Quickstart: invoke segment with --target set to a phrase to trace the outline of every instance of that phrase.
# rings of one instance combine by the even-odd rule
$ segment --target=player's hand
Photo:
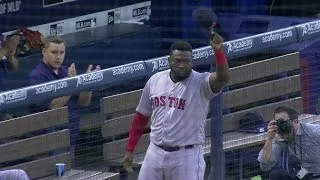
[[[91,73],[89,72],[96,71],[101,70],[101,69],[100,65],[97,65],[93,71],[93,65],[90,64],[87,69],[86,73]]]
[[[20,41],[20,37],[16,35],[15,35],[11,37],[6,40],[4,44],[4,47],[8,49],[9,50],[15,50],[17,47]]]
[[[268,129],[267,134],[268,132],[268,137],[270,140],[274,139],[274,138],[278,131],[278,126],[277,128],[276,122],[275,120],[271,120],[268,124],[267,131]]]
[[[72,77],[77,75],[76,70],[75,64],[73,62],[68,69],[68,77]]]
[[[7,51],[7,52],[6,56],[11,57],[13,57],[15,53],[17,47],[20,42],[20,37],[16,35],[14,36],[13,36],[7,39],[4,43],[4,47]]]
[[[124,170],[126,170],[128,172],[133,172],[132,166],[133,158],[133,153],[129,152],[126,152],[124,158],[123,162],[123,166]]]
[[[210,39],[210,43],[211,47],[215,50],[221,50],[219,49],[223,48],[223,44],[224,40],[223,40],[222,36],[221,36],[217,33],[215,34],[213,39]]]

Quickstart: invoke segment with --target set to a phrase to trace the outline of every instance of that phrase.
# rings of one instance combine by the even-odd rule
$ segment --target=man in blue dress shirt
[[[298,115],[297,111],[289,107],[281,106],[274,110],[274,120],[270,121],[268,125],[268,135],[264,146],[259,153],[258,161],[260,162],[260,166],[263,171],[269,172],[269,178],[273,180],[292,179],[320,179],[320,125],[300,122],[298,120]]]

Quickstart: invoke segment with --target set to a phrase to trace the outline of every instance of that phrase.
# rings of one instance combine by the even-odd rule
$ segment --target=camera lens
[[[281,134],[289,134],[292,128],[292,126],[290,122],[289,121],[291,120],[278,119],[276,122],[276,124],[278,128],[278,133]]]

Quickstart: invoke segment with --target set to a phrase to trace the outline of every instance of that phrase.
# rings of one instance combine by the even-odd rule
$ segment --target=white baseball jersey
[[[142,94],[139,104],[136,110],[146,116],[151,116],[151,131],[150,138],[151,142],[157,145],[178,146],[182,146],[196,144],[205,144],[205,123],[210,99],[215,95],[212,91],[209,84],[210,73],[200,73],[193,70],[189,77],[183,81],[175,83],[170,79],[170,70],[165,70],[154,75],[149,79],[144,88]]]

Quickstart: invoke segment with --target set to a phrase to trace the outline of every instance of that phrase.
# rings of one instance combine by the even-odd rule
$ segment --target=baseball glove
[[[34,31],[27,28],[20,28],[20,29],[13,33],[14,34],[8,35],[11,36],[17,35],[20,37],[20,41],[18,46],[17,47],[15,55],[18,56],[23,56],[30,55],[32,50],[37,50],[42,48],[44,44],[43,41],[44,36],[38,31]]]

